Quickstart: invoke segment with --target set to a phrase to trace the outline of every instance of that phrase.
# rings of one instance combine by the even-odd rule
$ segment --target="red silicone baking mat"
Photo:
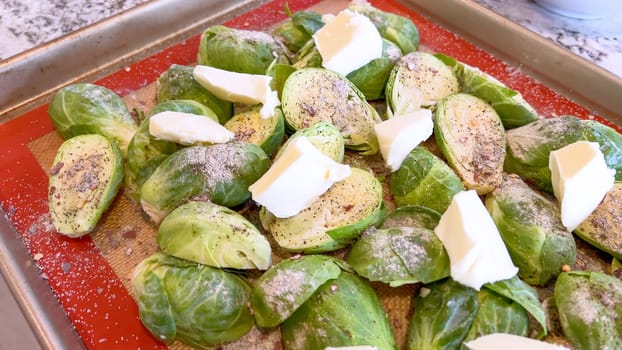
[[[1,125],[0,127],[0,202],[41,272],[41,278],[45,278],[85,344],[91,349],[138,349],[165,348],[140,323],[137,308],[127,288],[128,277],[115,271],[106,252],[96,244],[90,235],[76,240],[57,234],[49,223],[47,198],[48,182],[48,170],[42,166],[39,152],[53,154],[56,150],[32,145],[45,138],[58,138],[47,114],[47,106],[43,106]],[[585,118],[602,119],[524,74],[517,68],[506,64],[398,2],[377,0],[370,3],[375,7],[405,16],[413,20],[420,32],[422,45],[435,52],[442,52],[485,71],[517,90],[544,116],[570,114]],[[199,39],[198,35],[132,65],[94,83],[110,88],[123,96],[149,85],[172,64],[189,65],[196,61]],[[291,11],[303,10],[320,2],[315,0],[275,0],[225,23],[225,25],[246,29],[259,29],[266,28],[286,18],[284,10],[286,1]],[[120,221],[115,227],[119,230],[109,243],[116,239],[132,240],[136,234],[135,229],[124,227]],[[95,235],[105,235],[111,233],[100,229]],[[131,256],[131,248],[124,252]]]

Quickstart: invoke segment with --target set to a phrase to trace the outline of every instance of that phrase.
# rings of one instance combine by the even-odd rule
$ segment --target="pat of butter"
[[[223,126],[209,117],[187,113],[171,111],[165,111],[156,114],[149,118],[149,133],[157,139],[179,143],[185,145],[192,145],[200,143],[225,143],[231,141],[235,135]]]
[[[206,89],[220,99],[231,102],[235,102],[250,105],[261,103],[263,105],[260,111],[260,115],[264,118],[268,118],[274,115],[274,110],[280,103],[277,92],[272,90],[270,84],[272,77],[265,75],[248,74],[228,71],[208,66],[198,65],[193,69],[193,77]]]
[[[306,137],[298,136],[289,143],[282,153],[263,176],[249,187],[253,200],[265,207],[270,213],[279,218],[284,218],[292,216],[307,208],[335,183],[348,177],[351,172],[350,166],[339,163],[321,153]]]
[[[433,132],[433,122],[431,110],[421,109],[416,111],[401,115],[395,116],[387,120],[374,125],[374,129],[378,140],[380,151],[388,167],[393,171],[398,170],[404,160],[410,152],[422,142],[429,138]]]
[[[370,19],[363,15],[346,9],[330,20],[313,35],[314,42],[322,58],[322,67],[335,71],[345,76],[351,72],[365,65],[374,59],[382,57],[382,48],[383,44],[382,39],[377,29]]]
[[[497,228],[484,205],[474,190],[458,192],[453,198],[451,203],[447,209],[442,215],[438,225],[434,231],[445,247],[450,259],[450,273],[452,278],[463,285],[479,290],[483,284],[511,278],[519,271],[514,265]]]
[[[471,341],[464,343],[467,349],[472,350],[496,350],[500,349],[507,350],[569,350],[566,347],[529,338],[517,335],[501,333],[495,333],[491,334],[485,335]]]
[[[562,223],[569,231],[573,230],[595,210],[606,194],[612,189],[614,184],[615,170],[609,169],[597,142],[578,141],[550,153],[549,160],[549,167],[551,171],[551,178],[554,194],[560,203]]]

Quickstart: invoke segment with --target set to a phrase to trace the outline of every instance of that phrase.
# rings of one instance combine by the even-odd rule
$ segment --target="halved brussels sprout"
[[[508,129],[518,127],[537,120],[540,117],[530,104],[527,103],[519,92],[509,88],[495,78],[477,68],[458,61],[451,57],[441,54],[435,55],[449,66],[453,68],[454,73],[459,81],[463,92],[471,94],[484,100],[490,104],[496,111],[501,119],[505,128]]]
[[[398,206],[413,205],[421,205],[442,213],[446,210],[455,194],[465,189],[458,175],[441,159],[422,146],[418,146],[405,158],[398,170],[392,173],[391,180],[391,191],[394,197],[395,202]]]
[[[516,174],[543,190],[552,193],[551,174],[549,167],[549,153],[577,141],[587,141],[598,142],[603,153],[608,167],[616,170],[615,181],[622,181],[622,135],[613,129],[596,121],[583,120],[573,116],[561,116],[559,117],[543,118],[507,132],[507,152],[504,167],[505,171]]]
[[[462,180],[466,188],[476,190],[478,194],[485,194],[491,191],[501,183],[505,156],[506,135],[499,116],[491,106],[483,100],[471,95],[463,93],[459,93],[447,97],[439,102],[434,117],[434,132],[435,138],[443,154],[451,166]]]
[[[348,9],[362,14],[369,18],[376,27],[383,38],[389,40],[399,47],[404,55],[417,50],[419,45],[419,31],[413,22],[409,19],[394,13],[386,12],[365,4],[351,4]]]
[[[267,240],[256,227],[243,216],[228,208],[209,202],[202,202],[192,201],[181,205],[165,217],[158,228],[156,240],[160,248],[163,252],[176,257],[214,267],[240,269],[255,269],[266,270],[271,264],[271,247]]]
[[[281,325],[284,349],[323,349],[329,346],[343,346],[368,345],[380,350],[397,348],[396,342],[386,314],[380,301],[372,288],[364,280],[352,273],[342,271],[338,278],[326,282]]]
[[[320,13],[309,11],[298,11],[292,14],[287,7],[286,10],[289,19],[283,22],[272,31],[272,35],[278,40],[282,42],[290,51],[295,52],[299,51],[302,46],[312,39],[312,35],[319,29],[324,26],[324,22]]]
[[[251,300],[257,325],[261,328],[270,328],[278,326],[311,297],[319,287],[328,281],[336,279],[341,273],[341,265],[333,258],[322,255],[295,256],[284,260],[273,266],[260,277],[254,286]]]
[[[383,218],[378,227],[382,229],[398,227],[406,227],[423,228],[433,230],[437,226],[441,216],[441,213],[426,207],[415,205],[405,205],[397,208],[389,213]]]
[[[206,89],[197,81],[193,78],[193,71],[194,67],[172,64],[168,70],[161,74],[156,83],[156,98],[158,103],[162,103],[171,100],[193,100],[200,103],[213,111],[218,117],[219,122],[223,125],[233,114],[234,108],[231,102],[221,100]]]
[[[59,90],[54,96],[48,107],[48,112],[56,129],[65,140],[78,135],[89,134],[98,134],[108,138],[116,143],[125,158],[129,143],[137,129],[137,125],[123,101],[115,92],[105,87],[86,83],[80,83],[67,86]]]
[[[209,108],[196,101],[190,100],[171,100],[157,104],[151,111],[141,123],[135,135],[133,136],[128,148],[125,178],[125,192],[132,198],[138,201],[140,197],[140,189],[144,183],[151,175],[160,163],[170,155],[179,150],[182,146],[173,142],[155,139],[149,132],[149,118],[157,113],[165,111],[174,111],[202,115],[218,121],[217,115]]]
[[[442,243],[431,229],[408,227],[393,227],[395,228],[380,229],[370,228],[353,244],[346,260],[358,274],[372,281],[380,281],[389,284],[392,288],[405,284],[421,282],[429,283],[449,276],[449,258]]]
[[[90,233],[95,227],[118,193],[123,179],[123,160],[119,149],[116,144],[103,136],[95,134],[87,134],[73,137],[65,141],[58,150],[54,159],[49,178],[48,197],[52,222],[58,233],[71,237],[79,237]]]
[[[298,251],[307,253],[331,251],[343,247],[351,242],[368,227],[378,222],[386,210],[382,196],[382,186],[378,179],[370,172],[351,166],[351,175],[345,179],[336,183],[309,207],[289,218],[273,218],[264,221],[264,225],[281,247],[289,251]]]
[[[306,137],[320,152],[339,163],[343,162],[344,156],[344,139],[339,129],[329,122],[321,121],[309,127],[297,131],[292,135],[288,139],[277,153],[275,159],[279,158],[282,151],[295,137],[302,136]]]
[[[267,171],[270,161],[261,148],[253,144],[238,142],[231,143],[188,147],[176,152],[162,162],[141,188],[141,205],[143,209],[155,223],[159,223],[167,214],[180,205],[190,200],[197,199],[209,200],[217,204],[229,207],[240,205],[250,198],[249,185],[253,183]]]
[[[321,68],[304,68],[292,73],[286,81],[283,93],[282,106],[286,122],[292,129],[297,130],[309,127],[320,121],[325,121],[331,123],[337,127],[343,135],[346,147],[367,154],[373,154],[377,152],[379,146],[372,126],[381,120],[375,109],[366,101],[364,96],[349,80],[337,73]]]
[[[528,315],[524,308],[519,304],[513,301],[486,289],[483,289],[478,292],[478,310],[470,329],[464,341],[472,340],[484,335],[498,333],[511,334],[523,336],[528,336],[529,320]]]
[[[424,349],[448,349],[457,350],[469,332],[478,309],[477,293],[474,289],[462,285],[449,278],[423,287],[413,301],[414,312],[409,325],[407,349],[411,350]]]
[[[270,118],[263,118],[260,113],[262,105],[256,105],[247,108],[239,113],[235,115],[224,124],[226,128],[234,133],[236,140],[255,144],[261,147],[269,157],[278,149],[282,142],[285,135],[284,117],[280,108],[275,108],[275,112]]]
[[[198,64],[235,72],[264,75],[270,65],[275,59],[282,63],[289,63],[288,52],[285,46],[270,35],[261,31],[247,30],[231,28],[220,25],[214,25],[204,31],[201,35],[197,60]]]
[[[554,296],[563,332],[575,350],[602,349],[622,349],[622,281],[612,276],[597,271],[572,271],[560,274],[555,284]]]
[[[615,182],[613,188],[608,192],[603,200],[591,215],[574,230],[574,233],[582,239],[595,247],[613,256],[618,259],[622,259],[622,182]]]
[[[518,275],[530,284],[544,285],[557,276],[561,271],[564,265],[573,266],[577,252],[574,237],[564,226],[561,221],[560,211],[557,203],[533,190],[517,175],[511,174],[503,177],[502,184],[486,196],[485,203],[487,208],[500,233],[514,264],[519,268]]]
[[[138,305],[140,320],[156,339],[168,344],[176,340],[198,348],[206,348],[239,339],[252,328],[254,321],[248,305],[250,300],[251,288],[242,278],[231,272],[180,259],[158,252],[140,262],[134,269],[131,282],[133,296]]]
[[[433,107],[444,98],[459,91],[459,82],[449,67],[431,53],[416,51],[408,54],[399,59],[394,66],[387,82],[385,91],[388,116],[401,115],[420,109],[422,107]]]

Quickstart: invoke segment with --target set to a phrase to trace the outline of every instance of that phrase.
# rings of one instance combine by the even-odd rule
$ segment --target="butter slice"
[[[594,211],[605,196],[614,186],[615,176],[615,170],[609,169],[605,161],[604,156],[596,142],[578,141],[550,153],[549,160],[549,167],[551,171],[551,178],[554,194],[560,203],[562,224],[571,232]]]
[[[445,247],[450,259],[450,274],[455,281],[475,289],[479,290],[483,284],[511,278],[519,271],[513,263],[505,245],[495,224],[475,190],[458,192],[453,198],[448,208],[442,215],[435,232]]]
[[[206,89],[220,99],[231,102],[235,102],[250,105],[261,103],[260,115],[264,118],[268,118],[274,115],[274,110],[280,103],[277,92],[272,90],[270,84],[272,77],[265,75],[260,75],[234,72],[203,65],[197,65],[193,71],[193,77]]]
[[[395,116],[387,120],[374,125],[374,129],[378,140],[380,151],[388,167],[393,171],[398,170],[404,160],[410,152],[422,142],[429,138],[433,132],[433,122],[431,110],[421,109],[405,114]]]
[[[294,215],[308,207],[335,183],[348,177],[351,173],[350,167],[339,163],[321,153],[306,137],[298,136],[290,142],[264,175],[249,187],[253,200],[266,208],[270,213],[279,218],[286,218]]]
[[[187,113],[171,111],[165,111],[156,114],[149,118],[149,133],[157,139],[179,143],[185,145],[191,145],[201,143],[225,143],[231,141],[235,135],[223,126],[209,117]]]
[[[464,343],[465,347],[470,350],[497,350],[501,349],[506,350],[570,350],[563,346],[545,342],[517,335],[501,333],[494,333],[492,334],[485,335],[468,342]]]
[[[374,59],[382,57],[382,49],[383,45],[382,38],[377,29],[370,19],[363,15],[347,9],[342,11],[329,21],[313,35],[314,42],[322,58],[322,67],[335,71],[345,76],[351,72],[365,65]]]

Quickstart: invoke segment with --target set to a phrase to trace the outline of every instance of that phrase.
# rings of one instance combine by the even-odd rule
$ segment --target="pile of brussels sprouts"
[[[69,152],[78,146],[63,144],[51,171],[50,206],[59,224],[78,218],[87,222],[86,228],[61,232],[75,237],[90,233],[123,184],[124,193],[134,199],[157,226],[158,251],[135,267],[131,284],[142,322],[156,338],[168,344],[177,340],[201,349],[237,341],[255,327],[264,332],[280,328],[284,349],[322,349],[329,347],[368,345],[380,349],[460,349],[464,342],[491,333],[509,333],[543,339],[549,332],[551,310],[545,308],[538,291],[553,289],[552,310],[558,315],[564,338],[576,349],[622,348],[622,281],[602,271],[576,271],[577,237],[601,250],[603,259],[622,259],[622,134],[596,121],[567,116],[543,118],[517,93],[483,72],[447,56],[419,50],[419,31],[409,19],[364,5],[350,5],[350,9],[369,17],[384,39],[383,56],[345,76],[324,69],[311,35],[325,24],[321,15],[310,11],[288,13],[290,18],[268,33],[214,26],[202,33],[197,63],[236,72],[269,75],[282,103],[271,118],[261,118],[258,106],[240,106],[217,98],[193,79],[193,66],[172,65],[157,81],[157,105],[136,120],[117,94],[101,86],[80,83],[59,90],[48,107],[52,121],[66,143],[80,141],[80,157],[113,164],[96,182],[97,191],[83,201],[94,203],[84,211],[73,197],[82,195],[85,186],[63,185],[80,169],[66,172]],[[493,219],[519,272],[514,278],[486,284],[478,291],[451,280],[448,254],[433,230],[455,193],[476,189]],[[303,135],[327,157],[352,165],[352,176],[334,185],[308,208],[290,218],[278,218],[252,202],[248,187],[266,172],[284,144]],[[552,194],[548,156],[551,151],[579,140],[598,142],[609,167],[616,170],[616,186],[589,218],[572,233],[561,224],[559,207]],[[434,111],[434,138],[415,148],[396,171],[390,172],[383,165],[373,127],[378,121],[421,108]],[[155,139],[149,132],[149,117],[161,111],[177,111],[210,117],[237,135],[232,143],[186,145]],[[396,339],[384,307],[372,286],[380,284],[392,287],[415,285],[407,340]],[[109,150],[101,145],[101,136],[110,143]],[[87,174],[72,181],[87,181]]]

